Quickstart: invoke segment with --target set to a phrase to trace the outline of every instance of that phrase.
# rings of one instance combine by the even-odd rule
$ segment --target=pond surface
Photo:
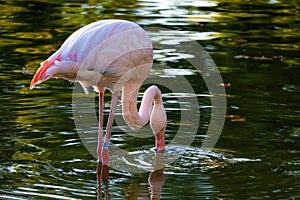
[[[163,1],[149,0],[105,1],[98,3],[94,1],[7,1],[1,4],[0,73],[1,88],[0,143],[0,199],[97,199],[147,199],[160,197],[164,199],[300,199],[300,84],[299,80],[300,54],[300,1],[260,0],[244,1],[236,0],[200,1],[178,0]],[[161,85],[168,118],[168,124],[166,132],[166,143],[170,142],[181,126],[193,128],[190,122],[181,120],[181,113],[185,110],[193,114],[199,110],[201,114],[197,134],[189,148],[180,152],[180,146],[167,148],[164,156],[179,154],[178,159],[166,165],[163,169],[153,172],[135,173],[123,167],[98,170],[106,175],[109,169],[108,182],[97,187],[97,160],[86,148],[78,135],[78,130],[74,123],[72,95],[74,85],[64,80],[50,80],[40,85],[34,90],[29,90],[29,83],[40,62],[48,58],[73,31],[96,20],[114,18],[130,20],[139,24],[144,28],[155,27],[164,30],[158,33],[150,30],[149,33],[154,42],[154,61],[157,67],[149,77],[159,77],[165,81],[172,81],[172,77],[182,77],[189,82],[195,94],[187,93],[173,94],[171,90]],[[200,148],[210,123],[212,109],[210,93],[199,73],[184,57],[195,56],[184,51],[182,37],[195,41],[207,51],[218,67],[225,84],[227,103],[227,113],[222,133],[213,149],[208,150]],[[130,153],[140,164],[140,168],[152,165],[146,156],[154,156],[154,144],[153,137],[138,138],[134,133],[129,134],[121,127],[114,125],[112,143]],[[196,110],[189,107],[192,97],[196,97],[198,105]],[[105,116],[108,114],[110,94],[106,93]],[[97,125],[90,127],[92,133],[97,134]],[[92,103],[97,100],[95,94],[91,94]],[[163,155],[157,155],[156,160],[164,160]],[[111,163],[119,159],[112,156]],[[143,85],[141,93],[146,89]],[[116,111],[120,113],[120,106]]]

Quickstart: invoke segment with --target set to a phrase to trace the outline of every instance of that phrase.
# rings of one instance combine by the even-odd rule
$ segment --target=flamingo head
[[[55,62],[60,61],[61,57],[61,54],[54,59],[48,59],[45,61],[41,63],[41,65],[34,76],[30,84],[30,89],[33,89],[35,86],[36,85],[42,82],[47,80],[52,77],[53,74],[51,73],[49,73],[49,69],[55,65]]]

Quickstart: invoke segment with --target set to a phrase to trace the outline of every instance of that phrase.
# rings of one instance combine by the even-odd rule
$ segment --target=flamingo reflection
[[[149,188],[149,192],[136,192],[135,189],[129,189],[124,197],[124,199],[144,199],[159,200],[161,195],[162,189],[163,186],[165,181],[164,168],[164,153],[158,152],[155,155],[154,162],[152,166],[153,170],[149,173],[148,180]],[[107,165],[103,165],[100,161],[98,164],[97,171],[97,182],[98,186],[97,191],[97,200],[109,200],[111,199],[110,195],[109,186],[109,168]]]

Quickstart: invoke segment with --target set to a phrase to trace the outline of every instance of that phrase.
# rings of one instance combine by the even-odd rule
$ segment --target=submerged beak
[[[61,56],[61,53],[57,58],[52,61],[47,60],[41,63],[41,65],[34,76],[30,84],[30,90],[32,90],[36,84],[38,84],[51,78],[51,75],[48,75],[46,72],[54,63],[56,60],[60,60]]]

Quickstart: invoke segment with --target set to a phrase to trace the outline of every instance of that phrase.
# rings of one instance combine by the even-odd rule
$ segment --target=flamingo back
[[[152,46],[152,42],[149,36],[141,27],[134,23],[124,20],[101,20],[82,27],[69,36],[59,49],[44,62],[42,63],[40,68],[47,64],[46,68],[38,70],[41,75],[41,70],[45,75],[45,80],[52,77],[62,78],[73,81],[79,81],[86,91],[86,86],[103,87],[108,87],[112,90],[116,89],[121,90],[123,84],[130,79],[135,79],[143,82],[149,74],[152,64],[153,57]],[[37,78],[37,83],[44,81]],[[52,66],[48,66],[50,62]]]

